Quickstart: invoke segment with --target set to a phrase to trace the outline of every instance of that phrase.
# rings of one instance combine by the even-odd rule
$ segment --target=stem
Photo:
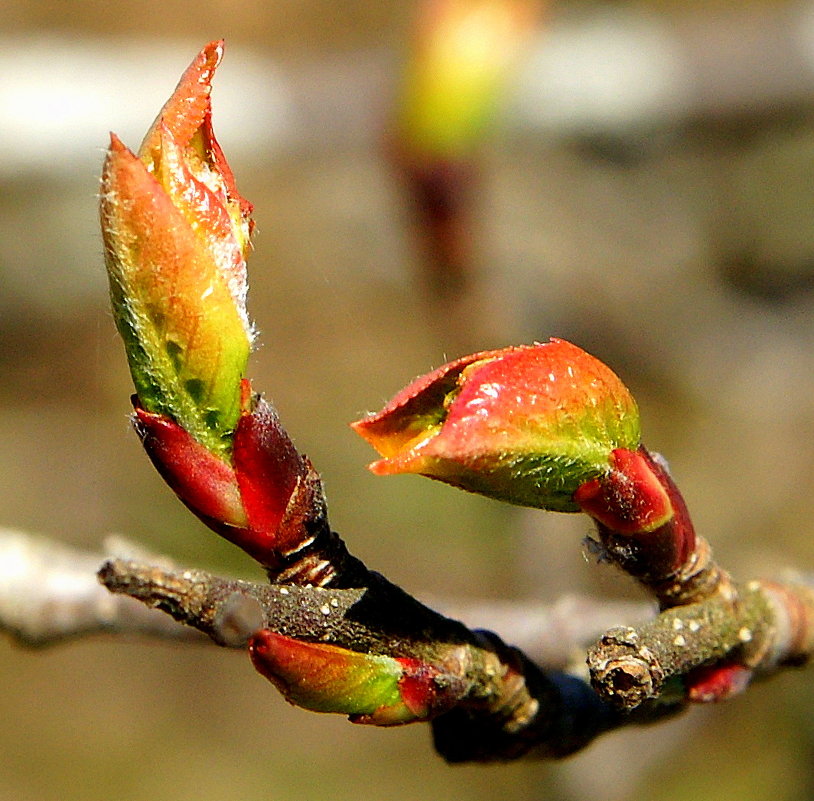
[[[99,570],[100,581],[113,592],[128,594],[208,634],[218,645],[240,646],[260,627],[304,641],[321,642],[367,653],[445,659],[446,665],[455,664],[469,689],[454,709],[433,720],[436,748],[449,761],[511,759],[530,753],[548,756],[562,756],[584,746],[602,732],[629,721],[600,699],[583,680],[563,673],[542,671],[516,649],[506,646],[496,635],[468,628],[427,608],[376,573],[369,572],[367,587],[343,588],[260,584],[220,578],[199,570],[169,570],[136,561],[110,560]]]
[[[638,628],[622,627],[611,629],[588,653],[588,662],[593,686],[602,697],[624,709],[632,710],[647,700],[659,698],[666,691],[669,680],[685,677],[697,668],[728,660],[763,675],[768,675],[782,665],[799,664],[808,659],[814,647],[814,589],[804,585],[781,585],[770,582],[754,581],[716,594],[701,601],[665,611],[653,621]],[[678,690],[683,697],[686,688],[682,685]]]

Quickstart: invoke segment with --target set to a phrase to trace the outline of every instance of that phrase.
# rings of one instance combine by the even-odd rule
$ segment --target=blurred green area
[[[263,153],[232,161],[242,192],[255,203],[258,232],[252,257],[250,307],[263,341],[250,363],[255,386],[271,396],[291,434],[324,475],[334,525],[357,555],[417,595],[556,598],[561,592],[637,593],[622,577],[584,560],[579,540],[590,530],[582,519],[512,509],[413,477],[373,478],[363,467],[374,455],[345,425],[381,403],[414,376],[466,351],[562,335],[607,360],[641,402],[646,443],[667,455],[702,532],[738,577],[814,564],[814,317],[814,96],[792,107],[724,119],[700,118],[661,133],[652,147],[603,142],[516,132],[499,137],[485,154],[475,233],[481,277],[457,306],[440,308],[421,291],[403,200],[374,139],[332,141],[289,154]],[[425,727],[377,731],[289,708],[240,654],[209,648],[97,639],[32,653],[0,642],[0,801],[91,801],[104,798],[231,799],[377,798],[514,799],[810,799],[814,793],[814,682],[809,671],[784,676],[735,701],[658,727],[615,734],[563,765],[532,764],[448,768],[433,754]],[[0,210],[0,522],[91,548],[113,530],[192,565],[257,577],[248,559],[199,525],[161,484],[127,425],[129,377],[107,304],[95,205],[96,175],[71,176],[56,168],[53,176],[1,173]],[[399,3],[164,1],[161,5],[7,0],[0,14],[7,35],[56,34],[89,45],[99,36],[162,38],[180,29],[189,40],[228,39],[227,59],[249,45],[295,70],[336,53],[395,46],[404,38],[409,9]],[[689,4],[662,2],[638,5],[666,15]],[[570,3],[586,14],[613,4]],[[720,3],[692,3],[699,14]],[[99,163],[107,135],[98,131]],[[177,76],[194,53],[179,57]]]

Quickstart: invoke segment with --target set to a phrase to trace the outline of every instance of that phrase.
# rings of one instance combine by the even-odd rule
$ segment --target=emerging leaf
[[[228,455],[241,407],[241,384],[253,336],[246,312],[246,254],[251,228],[249,204],[237,194],[232,174],[212,133],[210,107],[211,78],[222,55],[222,42],[212,42],[202,51],[186,72],[145,139],[137,157],[113,134],[102,174],[100,213],[114,316],[123,340],[140,405],[147,411],[168,416],[211,452]]]
[[[397,395],[378,413],[353,424],[353,428],[385,457],[369,466],[376,474],[417,473],[508,502],[559,511],[580,511],[572,496],[580,485],[611,470],[611,453],[618,448],[637,448],[640,440],[639,417],[635,401],[617,376],[604,364],[569,342],[553,339],[547,343],[478,353],[452,362],[419,379]]]

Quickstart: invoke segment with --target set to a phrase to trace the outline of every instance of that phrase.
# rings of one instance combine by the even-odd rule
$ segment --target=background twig
[[[95,553],[71,548],[55,541],[4,527],[0,531],[0,629],[9,633],[20,643],[30,646],[45,646],[81,635],[107,633],[202,641],[198,632],[175,624],[166,616],[124,595],[113,595],[100,585],[96,577],[97,570],[107,556],[117,553],[139,554],[160,564],[169,564],[168,560],[152,555],[116,537],[107,538],[105,551]]]

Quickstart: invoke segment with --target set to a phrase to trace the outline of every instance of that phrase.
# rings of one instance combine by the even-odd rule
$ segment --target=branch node
[[[617,627],[607,632],[596,645],[590,649],[588,659],[591,669],[593,685],[601,695],[618,706],[629,709],[635,708],[648,699],[656,697],[660,694],[665,678],[665,673],[657,657],[644,643],[635,629],[628,627]]]

